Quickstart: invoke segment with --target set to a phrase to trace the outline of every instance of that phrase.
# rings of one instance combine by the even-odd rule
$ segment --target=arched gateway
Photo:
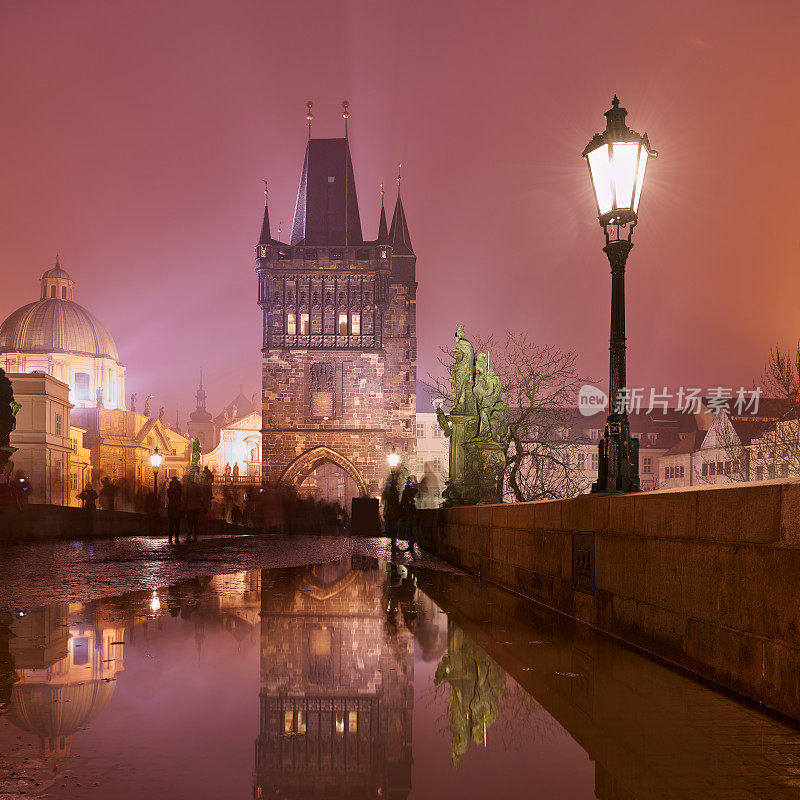
[[[327,462],[336,465],[354,481],[360,494],[365,495],[369,494],[369,487],[354,465],[345,457],[328,447],[320,446],[307,451],[293,461],[286,469],[280,479],[282,484],[298,487],[316,470]]]
[[[289,243],[272,238],[267,206],[255,254],[260,306],[263,312],[262,375],[262,475],[265,483],[281,482],[298,486],[305,481],[315,489],[345,484],[350,494],[377,494],[386,475],[386,453],[396,451],[412,472],[416,465],[416,305],[415,258],[399,193],[390,230],[381,200],[378,236],[374,241],[363,239],[348,139],[308,140]]]

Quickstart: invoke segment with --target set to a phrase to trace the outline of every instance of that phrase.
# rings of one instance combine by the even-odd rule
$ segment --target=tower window
[[[303,335],[308,335],[310,332],[309,313],[300,313],[300,333]]]
[[[295,313],[289,312],[287,315],[287,328],[286,332],[290,335],[294,335],[297,333],[296,318]]]
[[[61,295],[62,299],[66,300],[67,298],[67,290],[66,286],[63,286],[61,291]]]
[[[345,313],[340,313],[338,316],[338,331],[340,335],[347,335],[348,331],[348,315]]]
[[[54,284],[51,287],[51,298],[56,298],[57,296],[57,288]]]
[[[361,331],[361,317],[360,313],[352,313],[351,318],[351,330],[353,335],[360,335]]]

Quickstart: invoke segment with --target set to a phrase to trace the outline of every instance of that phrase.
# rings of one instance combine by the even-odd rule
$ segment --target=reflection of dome
[[[105,708],[113,694],[115,685],[113,681],[88,681],[82,684],[32,684],[18,683],[13,688],[11,701],[5,717],[18,727],[44,738],[53,738],[72,734],[89,723]]]
[[[118,362],[119,356],[112,336],[94,315],[72,300],[74,282],[58,261],[56,267],[45,272],[41,279],[42,285],[42,295],[39,300],[16,310],[0,326],[0,352],[67,352],[98,357],[109,357]]]
[[[83,728],[106,707],[114,691],[114,681],[88,681],[80,684],[18,683],[13,687],[11,701],[4,716],[14,725],[37,736],[40,742],[42,757],[57,760],[71,755],[71,735]]]

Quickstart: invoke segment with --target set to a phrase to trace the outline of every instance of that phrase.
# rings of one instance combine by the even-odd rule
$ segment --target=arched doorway
[[[300,492],[312,494],[319,499],[340,503],[349,513],[351,509],[351,501],[353,497],[368,494],[368,487],[358,471],[350,461],[339,453],[327,447],[316,447],[295,459],[287,468],[280,479],[281,483],[293,486]]]

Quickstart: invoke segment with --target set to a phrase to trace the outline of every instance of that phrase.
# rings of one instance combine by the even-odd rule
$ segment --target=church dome
[[[107,357],[119,362],[119,355],[113,338],[105,327],[95,316],[72,299],[74,282],[57,259],[56,266],[43,274],[41,280],[42,289],[40,299],[14,311],[0,326],[0,352],[45,353],[65,352],[96,357]]]

